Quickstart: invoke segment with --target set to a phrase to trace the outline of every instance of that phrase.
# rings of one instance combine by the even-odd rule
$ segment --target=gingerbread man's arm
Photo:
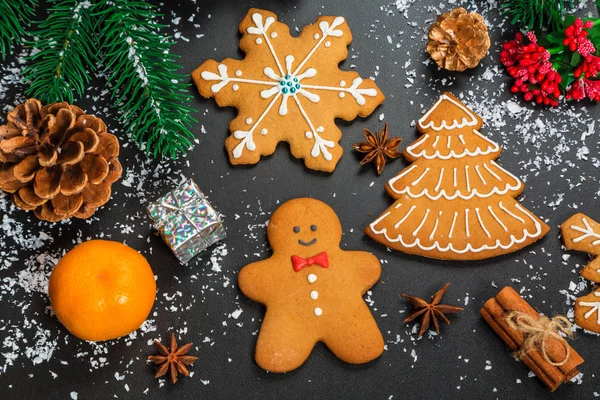
[[[238,274],[238,285],[243,294],[254,301],[265,304],[265,299],[270,298],[270,293],[273,289],[273,277],[270,276],[269,269],[270,259],[255,262],[244,267]]]
[[[352,269],[355,275],[356,281],[364,285],[364,291],[373,286],[378,280],[381,274],[381,266],[379,260],[373,254],[363,251],[343,251],[347,261],[346,266]]]

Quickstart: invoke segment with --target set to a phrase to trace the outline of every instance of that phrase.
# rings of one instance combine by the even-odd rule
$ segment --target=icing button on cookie
[[[314,310],[314,314],[317,316],[321,316],[323,312],[321,308],[317,307]]]
[[[314,291],[311,291],[310,295],[313,300],[319,299],[318,298],[318,292],[316,290],[312,290]]]
[[[312,273],[307,276],[308,282],[312,284],[313,283],[317,280],[317,276],[314,274]]]

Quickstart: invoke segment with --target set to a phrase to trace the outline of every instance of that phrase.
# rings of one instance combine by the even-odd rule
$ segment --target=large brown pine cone
[[[0,189],[13,194],[13,201],[16,206],[25,210],[32,210],[39,219],[51,222],[55,222],[72,217],[84,219],[91,217],[96,209],[109,201],[111,194],[111,185],[120,178],[123,169],[117,158],[119,151],[119,142],[115,136],[106,132],[106,126],[102,120],[92,115],[87,115],[79,108],[64,102],[43,106],[37,99],[30,99],[18,106],[8,115],[8,123],[0,127]]]
[[[490,40],[487,27],[481,15],[474,12],[469,13],[466,9],[459,7],[448,13],[441,14],[429,30],[429,41],[427,45],[427,51],[439,67],[452,71],[463,71],[468,68],[474,68],[486,54],[490,46]]]

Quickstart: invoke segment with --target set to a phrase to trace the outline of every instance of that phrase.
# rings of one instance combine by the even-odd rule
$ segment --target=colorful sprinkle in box
[[[182,263],[186,263],[210,246],[224,239],[226,235],[220,216],[213,208],[195,182],[191,178],[181,184],[173,190],[147,207],[147,211],[153,222],[155,227],[161,234],[164,241],[171,249],[175,255]]]

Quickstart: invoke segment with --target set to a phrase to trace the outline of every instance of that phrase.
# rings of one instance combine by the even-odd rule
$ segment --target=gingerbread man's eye
[[[293,228],[293,229],[295,233],[299,233],[300,231],[300,227],[296,226]]]
[[[317,230],[317,226],[315,225],[311,225],[311,231],[313,231],[313,232]]]

